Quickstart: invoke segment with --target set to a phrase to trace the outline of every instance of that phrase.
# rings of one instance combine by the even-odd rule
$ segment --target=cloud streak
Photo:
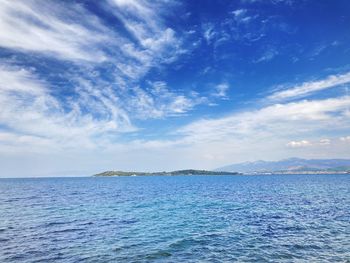
[[[294,87],[289,89],[275,92],[268,97],[268,99],[275,101],[290,99],[297,98],[309,95],[316,92],[335,87],[344,84],[350,83],[350,72],[346,73],[337,75],[332,75],[322,80],[305,82],[300,85]]]
[[[0,2],[0,46],[14,50],[19,50],[25,52],[37,52],[52,56],[57,56],[63,59],[72,60],[95,61],[100,62],[106,60],[106,54],[100,50],[96,48],[101,43],[109,40],[110,33],[102,25],[96,17],[89,14],[82,8],[77,5],[61,6],[58,2],[52,1],[41,2],[28,0],[29,1],[11,1],[5,0]],[[75,18],[76,16],[81,18],[79,23]]]

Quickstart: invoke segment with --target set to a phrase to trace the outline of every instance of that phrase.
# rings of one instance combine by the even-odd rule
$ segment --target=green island
[[[105,176],[105,177],[112,176],[159,176],[159,175],[163,176],[167,176],[188,175],[238,175],[241,173],[235,172],[215,171],[199,170],[190,169],[186,170],[179,170],[168,172],[162,171],[164,172],[135,172],[115,171],[107,171],[93,175],[98,177]]]

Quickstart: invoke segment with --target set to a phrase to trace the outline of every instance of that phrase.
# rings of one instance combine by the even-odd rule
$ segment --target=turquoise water
[[[212,176],[81,178],[11,179],[0,179],[0,262],[180,262],[350,262],[350,175],[291,175],[287,176]]]

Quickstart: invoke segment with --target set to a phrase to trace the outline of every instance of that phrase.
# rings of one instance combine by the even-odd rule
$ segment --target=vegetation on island
[[[96,176],[152,176],[163,175],[167,176],[188,175],[237,175],[240,173],[235,172],[215,171],[199,170],[190,169],[186,170],[180,170],[168,172],[162,171],[164,172],[135,172],[115,171],[107,171],[97,174],[93,175]]]

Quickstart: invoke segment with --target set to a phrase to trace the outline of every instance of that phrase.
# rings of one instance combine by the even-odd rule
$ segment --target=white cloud
[[[231,12],[235,15],[234,16],[238,17],[243,15],[246,14],[247,10],[245,9],[238,9]]]
[[[313,81],[305,82],[300,85],[287,89],[288,90],[277,91],[268,97],[268,99],[273,100],[282,100],[299,97],[308,95],[315,92],[335,87],[339,85],[346,84],[350,82],[350,72],[338,75],[333,75],[329,76],[325,79],[317,81]]]
[[[45,92],[44,83],[38,80],[32,76],[31,72],[22,68],[13,69],[2,66],[0,69],[0,85],[1,89],[0,90],[1,94],[12,92],[20,92],[28,94],[39,95],[43,95]]]
[[[313,146],[316,147],[320,146],[324,146],[331,145],[331,141],[330,139],[322,138],[324,139],[320,139],[317,141],[304,140],[296,141],[291,141],[286,144],[287,147],[292,148],[301,148]]]
[[[312,145],[313,144],[309,141],[305,140],[300,140],[302,141],[291,141],[286,144],[287,147],[293,148],[308,147]]]
[[[234,16],[235,20],[239,23],[245,23],[249,22],[252,18],[251,16],[245,15],[247,14],[247,10],[245,9],[238,9],[232,12],[232,13]]]
[[[344,136],[346,137],[342,137],[341,136],[340,141],[345,142],[350,142],[350,136]]]
[[[212,94],[212,96],[224,99],[227,99],[227,93],[230,87],[228,83],[224,82],[225,83],[221,83],[215,86],[214,91]]]

